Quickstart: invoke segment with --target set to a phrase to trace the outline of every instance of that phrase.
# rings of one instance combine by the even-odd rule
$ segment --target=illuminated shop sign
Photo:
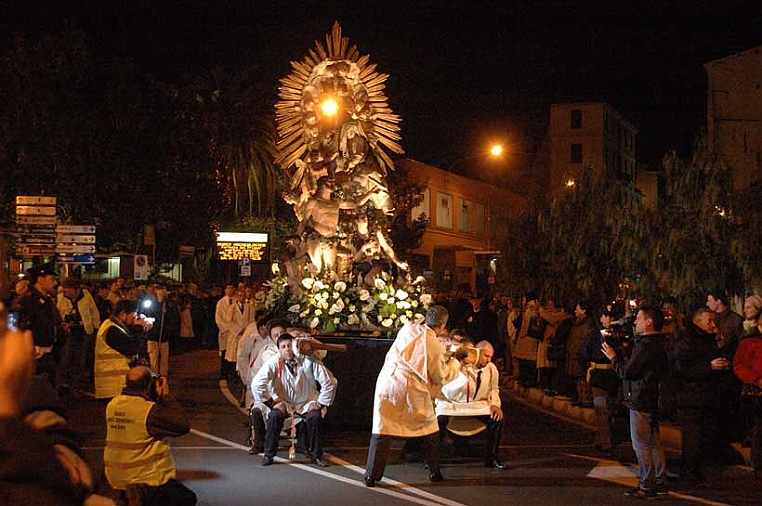
[[[263,253],[268,244],[268,234],[264,233],[251,233],[219,232],[217,239],[217,251],[219,260],[240,260],[244,258],[248,258],[252,261],[258,261],[263,260]]]

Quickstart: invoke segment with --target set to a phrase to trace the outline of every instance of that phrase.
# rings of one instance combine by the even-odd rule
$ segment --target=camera
[[[160,397],[159,391],[159,387],[163,382],[164,380],[161,375],[156,374],[152,374],[149,387],[149,392],[150,398],[154,401],[158,401]]]
[[[8,330],[18,330],[18,313],[16,312],[9,312],[7,315],[6,322],[6,326]]]

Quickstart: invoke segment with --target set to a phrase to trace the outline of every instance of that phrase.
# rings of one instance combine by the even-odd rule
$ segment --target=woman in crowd
[[[743,309],[744,323],[743,321],[744,336],[755,333],[758,333],[757,328],[759,319],[762,314],[762,296],[756,294],[746,297],[744,302]]]
[[[733,365],[734,374],[743,382],[742,391],[742,404],[746,409],[751,422],[751,458],[757,480],[762,476],[762,320],[759,320],[757,326],[740,343],[734,358]]]

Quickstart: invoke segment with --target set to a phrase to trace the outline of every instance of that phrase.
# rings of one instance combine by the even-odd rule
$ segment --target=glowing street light
[[[449,172],[458,164],[465,161],[474,159],[479,158],[483,158],[487,155],[493,158],[497,158],[501,156],[504,150],[503,146],[499,144],[493,144],[486,153],[468,156],[460,158],[451,164],[447,166],[446,170]]]
[[[336,116],[339,110],[339,106],[335,99],[331,98],[328,98],[321,103],[321,110],[325,116],[332,117]]]

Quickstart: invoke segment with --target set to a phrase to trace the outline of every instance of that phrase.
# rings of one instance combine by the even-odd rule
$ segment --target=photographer
[[[147,366],[137,366],[130,369],[126,376],[126,387],[106,407],[107,426],[106,445],[104,452],[105,475],[114,491],[114,499],[118,504],[141,505],[149,506],[153,505],[194,506],[197,500],[195,493],[177,481],[175,465],[169,445],[164,439],[168,437],[178,437],[191,431],[189,419],[179,403],[169,393],[168,379],[154,375]]]
[[[97,333],[95,345],[94,380],[96,398],[112,398],[120,392],[124,384],[124,375],[129,371],[130,363],[138,357],[142,350],[141,342],[131,332],[131,328],[140,322],[136,317],[136,302],[125,299],[117,302],[111,317],[102,323]],[[150,324],[144,322],[144,326],[150,328]]]

